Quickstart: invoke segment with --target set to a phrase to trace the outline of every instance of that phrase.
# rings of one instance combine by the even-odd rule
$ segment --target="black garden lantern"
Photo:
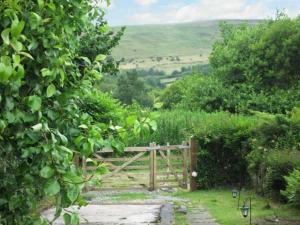
[[[245,218],[248,217],[248,214],[250,218],[249,220],[250,224],[249,222],[250,225],[252,224],[252,207],[251,196],[249,199],[249,208],[246,204],[246,201],[244,201],[243,207],[239,208],[241,209],[242,216]]]
[[[232,196],[233,198],[237,198],[238,192],[238,190],[237,189],[233,189],[232,192]]]
[[[250,208],[244,205],[245,206],[241,207],[241,210],[243,217],[246,217],[244,218],[248,217],[249,211]]]

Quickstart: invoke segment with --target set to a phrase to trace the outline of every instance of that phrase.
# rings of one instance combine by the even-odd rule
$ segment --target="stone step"
[[[212,217],[208,211],[204,209],[199,207],[200,208],[192,208],[191,211],[189,211],[187,215],[187,219],[189,223],[189,225],[220,225],[216,223],[214,218]]]

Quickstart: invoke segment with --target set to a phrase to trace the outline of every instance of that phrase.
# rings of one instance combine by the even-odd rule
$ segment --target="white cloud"
[[[137,23],[141,24],[150,23],[163,23],[186,22],[200,20],[223,19],[258,19],[267,18],[273,15],[275,13],[269,9],[262,1],[258,1],[255,3],[250,4],[245,0],[200,0],[195,3],[188,4],[183,6],[173,7],[163,12],[153,13],[155,12],[145,12],[133,14],[129,18],[132,23]]]
[[[159,0],[135,0],[135,1],[137,4],[145,6],[153,4],[157,2]]]

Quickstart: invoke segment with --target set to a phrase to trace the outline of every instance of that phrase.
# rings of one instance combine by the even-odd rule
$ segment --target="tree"
[[[251,109],[276,113],[286,113],[296,106],[300,104],[299,99],[300,61],[300,53],[299,49],[300,43],[300,17],[295,19],[291,19],[282,14],[278,14],[276,20],[262,22],[255,25],[250,25],[244,24],[237,26],[225,24],[221,25],[222,40],[216,43],[213,48],[210,58],[213,73],[222,80],[227,87],[232,87],[236,94],[244,96],[242,111]]]
[[[136,71],[131,71],[133,72],[129,72],[125,75],[119,77],[117,84],[117,89],[115,93],[115,97],[119,99],[122,102],[128,105],[132,104],[135,100],[136,101],[143,106],[150,106],[152,105],[152,101],[148,95],[148,91],[144,83],[141,79],[138,78],[138,75]]]

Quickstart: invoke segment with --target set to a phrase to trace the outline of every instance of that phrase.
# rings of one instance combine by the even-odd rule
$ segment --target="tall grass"
[[[157,144],[164,145],[168,142],[171,144],[179,144],[183,141],[187,140],[193,135],[199,136],[200,135],[208,135],[222,132],[222,129],[226,128],[227,131],[229,127],[236,128],[251,127],[256,125],[263,120],[256,116],[247,116],[232,114],[226,112],[222,112],[208,113],[200,111],[190,111],[179,109],[169,111],[161,111],[153,113],[158,125],[157,129],[154,133],[149,135],[145,135],[138,139],[132,141],[131,145],[147,145],[151,142],[156,142]]]

